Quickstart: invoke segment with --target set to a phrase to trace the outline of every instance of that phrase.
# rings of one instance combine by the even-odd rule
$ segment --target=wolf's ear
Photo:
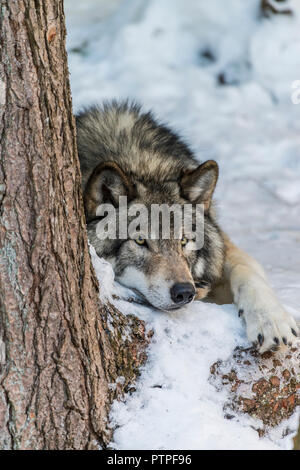
[[[86,185],[84,196],[84,202],[87,221],[96,216],[97,207],[102,203],[110,203],[116,207],[119,205],[119,196],[126,196],[131,200],[134,196],[134,188],[128,177],[125,174],[115,162],[105,162],[100,164],[95,168]]]
[[[218,178],[218,172],[219,174],[218,166],[216,162],[212,160],[208,160],[195,169],[184,173],[181,180],[181,187],[183,196],[193,203],[204,204],[204,210],[207,211],[210,206],[212,197]]]

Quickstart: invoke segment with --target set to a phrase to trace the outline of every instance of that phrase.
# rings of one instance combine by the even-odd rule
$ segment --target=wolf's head
[[[207,161],[198,167],[180,172],[177,179],[158,181],[138,177],[137,175],[127,174],[114,162],[104,162],[97,166],[90,177],[85,187],[84,198],[89,238],[99,256],[103,257],[112,263],[116,278],[120,283],[136,291],[148,303],[159,309],[170,310],[179,308],[193,300],[197,292],[198,298],[204,297],[212,284],[216,282],[222,274],[224,255],[222,235],[215,221],[211,201],[218,177],[218,167],[215,161]],[[195,220],[195,204],[201,204],[204,211],[203,240],[202,246],[195,249],[193,235],[184,225],[180,238],[175,231],[174,220],[171,216],[170,233],[166,240],[162,233],[161,218],[158,232],[149,236],[139,222],[136,233],[120,239],[119,224],[121,208],[120,201],[126,195],[129,215],[132,208],[139,204],[146,208],[149,215],[153,206],[164,205],[182,207],[193,204],[192,219],[193,228]],[[99,218],[99,209],[107,204],[114,208],[117,218],[116,231],[117,235],[115,239],[101,239],[97,230],[99,220],[103,222],[103,214]],[[126,223],[130,225],[133,219],[130,214]]]

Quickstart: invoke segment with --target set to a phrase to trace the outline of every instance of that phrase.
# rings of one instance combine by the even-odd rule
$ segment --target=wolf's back
[[[139,105],[133,104],[112,102],[101,107],[94,106],[82,112],[76,117],[78,150],[82,174],[83,190],[89,178],[95,167],[102,162],[114,161],[125,173],[133,176],[146,183],[153,180],[162,181],[178,178],[183,169],[194,168],[196,164],[192,154],[184,142],[175,134],[166,127],[160,124],[152,117],[151,113],[143,113]]]

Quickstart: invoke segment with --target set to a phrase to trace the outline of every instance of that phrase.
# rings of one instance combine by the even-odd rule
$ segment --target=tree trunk
[[[86,234],[81,193],[80,173],[76,147],[75,125],[72,112],[65,43],[63,0],[40,1],[36,0],[0,0],[0,133],[1,137],[0,158],[0,449],[75,449],[98,448],[109,441],[111,434],[108,423],[109,406],[113,398],[125,389],[135,377],[139,366],[145,358],[144,350],[146,345],[143,323],[132,317],[125,317],[108,305],[100,305],[97,281],[91,265]],[[115,388],[109,385],[120,375],[124,377]],[[130,326],[131,335],[126,341],[122,339],[128,331]]]

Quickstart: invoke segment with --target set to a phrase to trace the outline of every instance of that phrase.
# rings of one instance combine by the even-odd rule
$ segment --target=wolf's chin
[[[168,306],[162,305],[160,306],[156,305],[150,301],[141,293],[135,289],[134,290],[139,297],[142,302],[146,305],[154,308],[157,310],[167,313],[180,310],[184,308],[184,307],[189,304],[177,305],[166,305]]]
[[[132,289],[138,297],[139,300],[145,305],[167,313],[173,311],[179,310],[183,308],[186,305],[182,305],[178,306],[176,305],[160,306],[156,305],[148,300],[147,297],[135,288],[132,288]]]
[[[183,308],[188,304],[182,304],[184,305],[176,306],[177,305],[165,307],[160,307],[159,310],[161,310],[168,313],[168,312],[181,310]],[[156,308],[158,308],[157,306]]]

